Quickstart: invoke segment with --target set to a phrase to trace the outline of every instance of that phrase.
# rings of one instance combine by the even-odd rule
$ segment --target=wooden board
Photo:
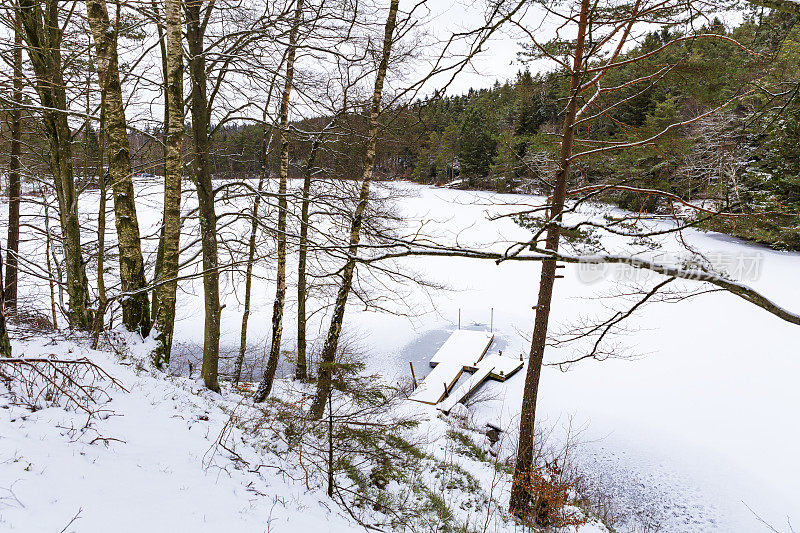
[[[448,362],[438,364],[416,389],[408,399],[433,405],[437,404],[445,397],[445,386],[448,392],[458,380],[464,369],[463,365],[456,362]]]
[[[484,380],[488,378],[494,367],[491,365],[479,363],[477,371],[471,375],[468,379],[457,388],[446,398],[437,405],[437,409],[447,413],[458,403],[468,396],[483,383]]]
[[[504,381],[523,367],[523,362],[521,359],[517,358],[506,357],[498,354],[491,354],[483,359],[479,365],[485,363],[493,365],[493,369],[489,377],[494,380]]]
[[[487,379],[493,379],[504,381],[524,366],[522,360],[505,357],[499,354],[492,354],[483,358],[476,364],[475,371],[468,380],[461,385],[438,404],[436,408],[448,413],[458,403],[462,401],[476,390]]]
[[[487,351],[493,340],[493,334],[481,331],[463,330],[455,330],[447,340],[431,359],[430,365],[435,366],[441,363],[448,362],[457,362],[466,367],[475,366],[481,359]]]

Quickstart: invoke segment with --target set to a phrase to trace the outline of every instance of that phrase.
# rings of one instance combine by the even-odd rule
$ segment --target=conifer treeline
[[[737,97],[724,109],[686,127],[674,128],[644,150],[588,158],[575,168],[573,180],[590,183],[611,177],[626,186],[667,190],[688,201],[705,202],[714,209],[746,213],[770,213],[774,215],[718,220],[713,228],[784,249],[800,249],[800,228],[796,218],[800,205],[800,108],[796,87],[799,78],[791,68],[800,53],[800,35],[791,16],[776,12],[766,15],[755,13],[730,30],[717,19],[698,32],[730,36],[749,48],[746,54],[732,42],[724,39],[687,39],[647,59],[616,70],[603,84],[611,87],[655,70],[660,72],[649,86],[621,87],[614,97],[624,101],[589,127],[578,127],[578,144],[586,147],[600,143],[637,141],[649,138],[669,124],[711,109],[721,101]],[[557,131],[568,84],[563,71],[531,74],[527,69],[508,82],[454,96],[437,96],[398,106],[385,114],[376,157],[376,175],[384,179],[410,179],[422,183],[444,184],[456,181],[460,186],[501,191],[545,192],[558,140]],[[262,169],[261,126],[234,124],[221,128],[214,137],[210,164],[215,177],[253,175]],[[360,152],[366,130],[364,119],[356,115],[339,117],[340,131],[315,158],[325,177],[351,178],[360,172]],[[294,123],[290,176],[300,177],[312,145],[313,133],[330,121],[330,117],[318,117]],[[598,197],[637,212],[659,213],[671,208],[660,197],[618,190]],[[651,33],[620,60],[652,53],[680,35],[665,27]],[[279,154],[270,152],[268,166],[277,175]],[[139,158],[140,169],[154,159],[145,154]],[[144,142],[140,154],[148,153]]]

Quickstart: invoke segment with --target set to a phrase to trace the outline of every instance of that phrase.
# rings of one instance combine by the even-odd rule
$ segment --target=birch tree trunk
[[[4,295],[4,291],[0,290],[0,356],[5,357],[11,357],[12,353],[12,349],[8,333],[6,319],[6,308]],[[2,281],[2,250],[0,250],[0,287],[3,286]]]
[[[95,319],[93,342],[93,349],[97,348],[99,337],[104,325],[105,310],[107,305],[107,298],[104,273],[105,263],[105,243],[107,200],[107,180],[103,165],[105,149],[105,99],[106,95],[101,83],[100,123],[98,130],[98,147],[96,168],[99,185],[99,197],[97,238],[98,242],[97,261],[97,278],[98,304]]]
[[[219,283],[216,220],[212,179],[210,170],[209,153],[210,146],[209,137],[210,116],[207,93],[207,78],[204,51],[205,22],[201,22],[201,8],[204,0],[186,0],[187,41],[189,56],[189,66],[192,85],[191,94],[192,131],[194,146],[194,178],[197,191],[201,238],[205,311],[205,324],[202,374],[206,387],[216,392],[220,391],[218,380],[220,322]],[[207,9],[213,9],[212,3]]]
[[[183,82],[183,57],[181,23],[181,0],[166,0],[165,15],[166,94],[165,159],[163,225],[160,245],[161,251],[161,268],[159,274],[161,281],[157,288],[156,335],[157,344],[154,363],[159,369],[169,364],[174,325],[179,257],[180,223],[180,208],[182,177],[182,149],[184,134]]]
[[[251,307],[252,274],[256,248],[256,240],[258,232],[258,215],[263,187],[269,172],[268,161],[272,136],[272,127],[266,128],[267,113],[270,103],[276,77],[273,77],[264,109],[262,121],[262,156],[263,166],[252,208],[251,217],[251,229],[248,246],[248,259],[246,264],[244,306],[240,334],[240,346],[234,368],[233,383],[240,382],[243,363],[246,352],[248,323]]]
[[[130,160],[130,149],[119,72],[116,27],[111,24],[105,0],[86,0],[88,20],[95,45],[101,90],[105,92],[104,105],[105,123],[108,149],[108,162],[114,203],[115,219],[119,248],[120,278],[122,290],[126,294],[121,300],[123,323],[129,331],[139,331],[144,338],[148,335],[151,327],[148,292],[143,289],[146,285],[140,235],[135,203]],[[120,12],[117,6],[117,19]]]
[[[14,107],[11,111],[11,145],[10,150],[8,195],[9,199],[7,248],[6,253],[6,275],[4,291],[5,306],[6,312],[10,316],[16,313],[18,278],[18,261],[20,220],[21,170],[21,136],[22,94],[22,30],[20,14],[14,13],[14,20],[13,85],[13,94]]]
[[[162,75],[162,86],[164,93],[163,126],[163,138],[165,145],[162,171],[166,177],[166,152],[167,132],[169,120],[169,79],[167,63],[167,53],[165,31],[165,20],[161,18],[157,0],[151,1],[159,45]],[[151,300],[151,318],[155,328],[159,306],[158,302],[160,285],[163,279],[164,227],[162,218],[162,226],[160,230],[154,271],[153,286]],[[180,14],[178,14],[178,23],[180,26]],[[153,338],[158,336],[157,330]]]
[[[381,57],[376,77],[370,111],[369,124],[360,193],[351,224],[348,249],[348,258],[342,272],[342,279],[335,302],[330,325],[320,358],[316,395],[310,409],[310,416],[319,420],[324,413],[325,405],[331,390],[333,371],[348,297],[351,289],[360,239],[361,228],[369,197],[369,191],[374,169],[375,153],[383,88],[391,52],[398,9],[399,0],[391,0],[385,28]]]
[[[92,313],[89,308],[88,282],[82,255],[77,193],[74,182],[71,132],[67,118],[68,107],[61,55],[62,27],[59,18],[59,0],[46,0],[44,11],[38,0],[20,0],[20,12],[28,52],[36,77],[36,90],[41,102],[43,127],[50,143],[50,167],[56,192],[63,241],[69,302],[68,318],[72,327],[87,330],[93,325]]]
[[[510,500],[510,512],[521,517],[526,516],[530,499],[530,478],[533,466],[534,433],[536,402],[547,335],[549,316],[557,265],[555,260],[545,260],[542,264],[539,292],[532,340],[521,409],[519,439],[512,490]],[[574,54],[570,88],[570,96],[564,120],[558,170],[555,181],[548,221],[554,223],[548,227],[546,235],[546,249],[558,251],[560,237],[560,221],[564,205],[567,185],[570,171],[570,158],[573,148],[575,123],[584,58],[584,49],[587,32],[590,4],[589,0],[581,0],[578,30]]]
[[[281,135],[281,148],[279,178],[277,236],[277,262],[276,291],[273,309],[271,345],[266,368],[255,397],[256,402],[264,401],[271,391],[279,359],[283,327],[283,317],[286,293],[287,217],[288,204],[287,199],[287,187],[289,164],[288,118],[290,97],[293,83],[294,65],[299,29],[302,18],[303,0],[296,0],[296,7],[289,40],[286,63],[286,74],[279,115]]]
[[[307,340],[306,336],[307,316],[306,310],[307,294],[307,281],[306,277],[307,261],[310,199],[311,182],[315,156],[321,142],[320,136],[314,140],[306,166],[302,189],[298,259],[297,302],[297,360],[295,378],[299,380],[306,380],[308,376],[307,359]]]

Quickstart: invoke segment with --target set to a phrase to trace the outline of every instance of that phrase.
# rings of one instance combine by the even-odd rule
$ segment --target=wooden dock
[[[491,354],[478,362],[474,372],[466,381],[453,391],[443,400],[436,407],[445,413],[449,413],[452,408],[471,394],[487,379],[492,379],[503,381],[512,375],[524,365],[522,359],[515,359],[497,354]]]
[[[485,356],[493,340],[493,334],[484,332],[465,330],[457,330],[432,357],[430,363],[434,368],[417,387],[408,399],[432,405],[447,413],[458,403],[475,391],[487,378],[503,381],[523,366],[522,360],[505,357],[499,354]],[[452,390],[464,371],[473,373],[462,385]]]

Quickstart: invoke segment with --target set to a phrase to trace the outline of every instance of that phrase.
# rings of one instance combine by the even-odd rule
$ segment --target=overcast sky
[[[525,68],[517,58],[517,54],[520,50],[519,39],[515,39],[507,30],[495,35],[481,53],[476,57],[471,66],[459,75],[448,90],[449,94],[460,94],[472,87],[478,88],[491,86],[496,80],[502,82],[515,76],[518,71]],[[469,2],[462,0],[453,1],[443,0],[427,0],[431,12],[428,28],[431,33],[444,37],[453,32],[465,31],[479,26],[484,19],[484,2],[480,0]]]
[[[497,81],[503,82],[513,78],[518,72],[527,68],[534,72],[555,67],[550,62],[542,60],[526,66],[517,56],[526,37],[508,23],[504,28],[495,34],[482,53],[476,57],[470,68],[461,73],[447,90],[447,94],[461,94],[467,91],[470,87],[479,88],[489,87]],[[430,12],[426,25],[428,31],[442,38],[453,32],[465,31],[479,26],[484,19],[485,1],[481,0],[427,0],[426,4]],[[538,42],[545,42],[554,36],[554,25],[551,18],[546,20],[543,10],[528,6],[523,19],[526,27],[536,32]],[[743,17],[743,11],[731,11],[717,14],[729,28],[741,24]],[[409,7],[419,0],[404,0]]]

